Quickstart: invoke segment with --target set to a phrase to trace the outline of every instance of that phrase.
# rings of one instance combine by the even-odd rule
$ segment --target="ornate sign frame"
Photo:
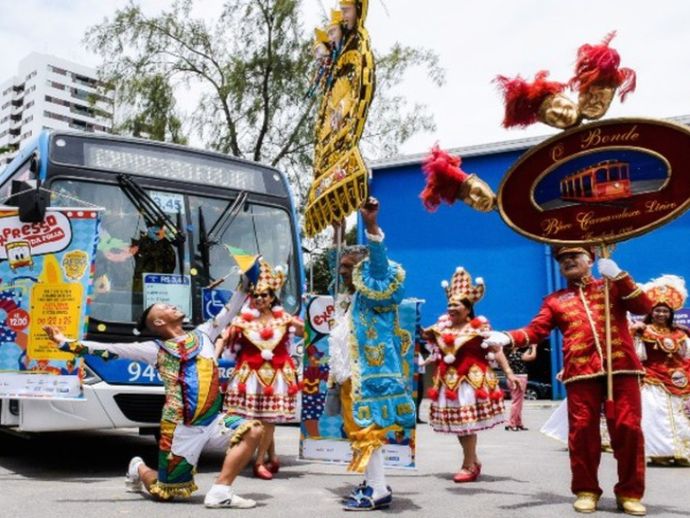
[[[613,243],[644,234],[679,216],[690,207],[690,129],[680,124],[662,120],[639,118],[620,118],[591,123],[560,133],[528,151],[515,163],[504,177],[498,193],[498,209],[502,218],[512,229],[531,239],[550,244],[578,244]]]

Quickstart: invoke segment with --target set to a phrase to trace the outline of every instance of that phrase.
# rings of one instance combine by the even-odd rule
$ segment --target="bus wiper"
[[[246,191],[241,191],[235,200],[227,205],[223,212],[211,228],[208,234],[208,244],[215,244],[219,243],[219,239],[232,224],[246,202],[248,195]]]
[[[240,191],[235,199],[228,203],[219,217],[208,232],[206,230],[206,224],[202,209],[203,208],[199,207],[199,232],[200,236],[198,248],[206,277],[210,282],[210,247],[219,243],[219,239],[227,230],[232,224],[246,202],[248,195],[246,191]]]
[[[129,175],[121,174],[117,177],[119,186],[138,211],[144,218],[147,227],[157,226],[160,225],[165,229],[166,233],[172,236],[171,241],[180,246],[185,242],[185,235],[181,228],[180,222],[174,223],[170,218],[146,192],[140,185],[138,185]]]

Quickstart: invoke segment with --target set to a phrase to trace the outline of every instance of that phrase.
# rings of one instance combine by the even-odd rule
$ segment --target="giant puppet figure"
[[[367,196],[367,170],[358,146],[366,122],[368,110],[374,94],[374,61],[368,33],[364,25],[368,9],[368,0],[340,0],[340,11],[333,10],[327,32],[332,57],[329,74],[325,81],[319,81],[323,91],[317,114],[315,133],[314,180],[309,191],[305,213],[305,230],[308,236],[313,236],[328,226],[340,221],[363,204]]]

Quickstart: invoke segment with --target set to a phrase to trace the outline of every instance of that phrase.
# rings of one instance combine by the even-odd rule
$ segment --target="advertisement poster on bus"
[[[327,390],[328,372],[328,336],[334,324],[335,307],[332,296],[314,296],[307,304],[305,323],[305,336],[300,444],[300,458],[305,460],[344,464],[349,463],[352,453],[343,429],[343,422],[340,416],[331,417],[324,414],[324,404]],[[397,433],[391,433],[388,438],[388,443],[383,449],[385,466],[399,468],[415,468],[415,428],[409,428]],[[399,307],[400,325],[414,337],[419,318],[420,302],[415,299],[405,299]],[[410,393],[415,394],[415,346],[403,352],[403,368]]]
[[[101,217],[99,209],[48,208],[42,223],[21,223],[16,207],[0,207],[0,398],[39,398],[72,399],[81,397],[81,360],[75,359],[72,354],[59,351],[42,330],[44,325],[59,326],[67,337],[80,338],[87,324],[88,303],[93,282],[93,264],[98,240]]]

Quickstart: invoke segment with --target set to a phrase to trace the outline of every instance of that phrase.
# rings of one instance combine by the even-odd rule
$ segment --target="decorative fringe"
[[[349,435],[353,452],[353,457],[347,469],[358,473],[364,473],[373,452],[387,443],[386,435],[391,432],[398,432],[403,430],[399,425],[392,425],[385,428],[381,428],[377,425],[373,424],[365,428],[351,433]]]
[[[176,497],[181,498],[189,498],[198,487],[193,480],[188,482],[169,484],[156,481],[152,484],[149,490],[150,494],[162,500],[169,500]]]
[[[252,421],[247,421],[238,426],[238,427],[234,432],[230,440],[228,449],[229,449],[240,443],[244,436],[252,427],[257,426],[262,426],[261,422],[257,420],[250,420]]]
[[[423,165],[423,171],[426,177],[426,185],[420,196],[426,209],[431,212],[436,210],[443,200],[451,205],[457,198],[458,191],[463,182],[467,179],[469,175],[460,169],[461,159],[459,156],[453,156],[442,150],[438,146],[434,146],[429,157],[428,156]]]
[[[505,116],[502,124],[506,128],[515,126],[526,127],[538,121],[539,110],[543,102],[550,96],[560,93],[565,89],[566,85],[555,81],[547,81],[548,71],[542,70],[535,75],[534,80],[531,84],[519,75],[512,79],[501,75],[497,76],[494,80],[504,96]]]
[[[626,95],[636,89],[636,72],[629,68],[619,68],[620,62],[620,54],[614,49],[609,47],[609,43],[616,36],[616,31],[612,31],[597,45],[584,44],[578,49],[575,70],[575,75],[568,83],[573,90],[583,93],[595,84],[607,87],[618,88],[621,102],[625,100]]]

